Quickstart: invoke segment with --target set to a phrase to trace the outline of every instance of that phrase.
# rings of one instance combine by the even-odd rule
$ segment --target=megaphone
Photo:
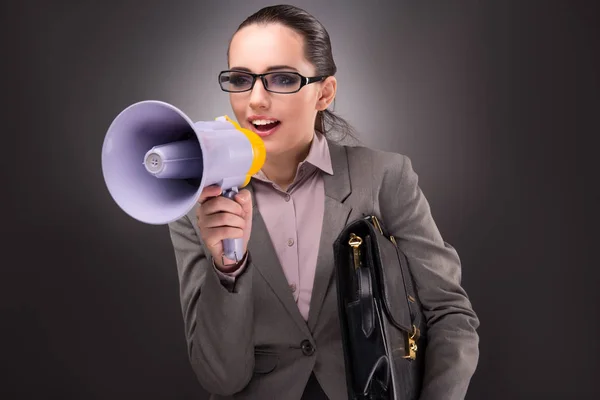
[[[186,215],[194,206],[204,188],[215,184],[221,187],[223,197],[232,198],[243,187],[249,183],[251,177],[261,169],[267,156],[263,141],[256,133],[243,128],[226,116],[217,118],[213,121],[193,121],[175,106],[161,101],[149,100],[136,103],[123,110],[112,122],[106,134],[102,149],[102,171],[109,193],[120,208],[131,217],[144,223],[156,225],[168,224]],[[223,240],[224,256],[238,262],[243,256],[243,238]]]

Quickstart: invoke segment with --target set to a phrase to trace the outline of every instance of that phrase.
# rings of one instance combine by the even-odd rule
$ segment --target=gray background
[[[444,238],[457,248],[463,262],[463,282],[481,319],[481,360],[467,399],[591,399],[600,396],[598,385],[598,262],[592,256],[597,236],[591,208],[597,205],[595,151],[591,140],[599,131],[598,25],[593,2],[507,1],[315,1],[293,1],[318,17],[329,29],[338,66],[339,91],[335,109],[355,126],[364,145],[410,155]],[[100,167],[100,150],[109,123],[123,108],[136,101],[156,98],[176,105],[196,121],[231,113],[227,95],[219,90],[215,76],[226,67],[225,51],[231,33],[245,17],[268,3],[263,1],[136,1],[38,1],[4,2],[1,9],[3,158],[2,177],[3,204],[1,284],[0,396],[4,399],[206,399],[187,362],[174,259],[166,227],[147,226],[127,217],[113,202],[105,187]]]

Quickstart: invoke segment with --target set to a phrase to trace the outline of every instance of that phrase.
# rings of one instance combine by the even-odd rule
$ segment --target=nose
[[[257,79],[250,93],[250,102],[249,106],[253,109],[263,109],[268,108],[270,100],[269,94],[264,87],[263,83],[261,79]]]

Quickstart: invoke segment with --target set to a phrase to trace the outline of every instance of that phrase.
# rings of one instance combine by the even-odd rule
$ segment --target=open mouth
[[[280,121],[276,120],[253,120],[251,122],[257,132],[267,132],[276,127],[280,125]]]

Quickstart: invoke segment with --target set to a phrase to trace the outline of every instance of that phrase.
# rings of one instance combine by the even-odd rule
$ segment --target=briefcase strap
[[[412,331],[409,337],[409,348],[410,354],[404,358],[415,359],[417,347],[416,342],[421,333],[418,327],[422,324],[422,315],[420,311],[420,305],[413,285],[412,278],[408,265],[408,261],[404,257],[403,253],[399,251],[400,265],[402,269],[402,273],[405,278],[404,283],[405,289],[408,299],[409,312],[411,317],[412,325]],[[398,248],[398,244],[395,237],[389,233],[379,219],[374,215],[367,215],[364,219],[372,224],[376,230],[384,239],[389,240]]]

